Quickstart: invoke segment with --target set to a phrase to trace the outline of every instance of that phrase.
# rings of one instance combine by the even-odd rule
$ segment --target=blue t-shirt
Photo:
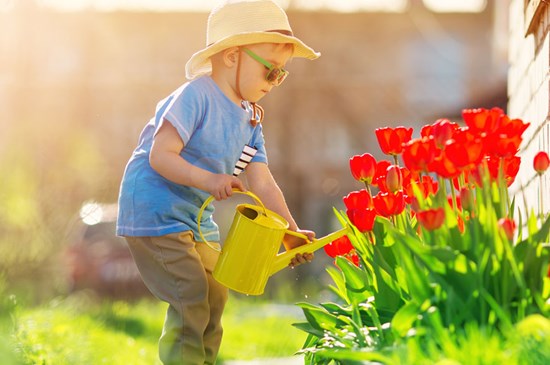
[[[144,128],[139,138],[139,142],[126,167],[120,188],[117,227],[117,234],[123,236],[159,236],[182,231],[193,230],[196,240],[201,240],[197,227],[197,215],[203,203],[209,196],[208,192],[195,188],[174,183],[168,180],[153,170],[149,163],[149,156],[153,139],[163,120],[171,123],[177,130],[184,144],[180,154],[187,162],[214,173],[232,174],[244,148],[248,145],[258,149],[251,162],[267,162],[261,123],[255,127],[250,124],[251,112],[240,107],[229,99],[209,76],[204,76],[184,84],[157,105],[155,116]],[[203,214],[201,222],[201,232],[208,241],[219,241],[219,230],[212,218],[214,209],[211,203]]]

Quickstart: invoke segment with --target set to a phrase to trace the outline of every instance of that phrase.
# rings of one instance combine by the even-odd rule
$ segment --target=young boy
[[[120,190],[117,234],[125,237],[145,283],[154,295],[169,304],[159,345],[159,355],[164,364],[215,364],[222,336],[221,317],[228,294],[227,289],[213,279],[211,274],[219,254],[202,242],[197,229],[197,214],[204,201],[212,194],[218,201],[230,197],[235,189],[243,191],[249,189],[258,196],[267,208],[283,216],[289,223],[289,229],[305,234],[310,240],[314,238],[314,232],[299,229],[286,204],[282,193],[269,170],[262,129],[263,109],[255,103],[282,83],[288,74],[284,67],[291,57],[314,59],[320,56],[293,35],[285,12],[270,0],[230,0],[224,2],[212,11],[208,19],[206,48],[194,54],[186,65],[187,82],[158,104],[155,115],[145,127],[125,171]],[[201,231],[208,241],[219,242],[219,230],[212,218],[213,207],[206,208],[201,224]],[[303,240],[287,234],[283,243],[287,249],[303,244]],[[312,254],[296,255],[290,265],[296,265],[311,260]],[[245,172],[247,187],[237,176],[241,171]]]

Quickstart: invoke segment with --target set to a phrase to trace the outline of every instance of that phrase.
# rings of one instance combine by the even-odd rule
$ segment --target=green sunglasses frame
[[[265,77],[266,81],[273,83],[277,86],[281,84],[286,78],[289,74],[289,72],[282,68],[276,67],[266,60],[256,54],[250,50],[246,48],[242,48],[245,53],[246,53],[255,60],[265,66],[269,70]]]

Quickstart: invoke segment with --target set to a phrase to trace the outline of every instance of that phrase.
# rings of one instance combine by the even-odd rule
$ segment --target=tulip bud
[[[548,168],[550,164],[550,160],[548,154],[543,151],[539,151],[535,156],[533,162],[533,166],[536,172],[540,175],[542,175]]]
[[[508,240],[513,240],[516,226],[515,221],[509,218],[500,218],[498,222],[499,227],[503,230]]]
[[[474,208],[474,197],[472,191],[468,188],[462,188],[460,191],[460,199],[463,209],[468,210],[468,211]]]
[[[386,186],[388,190],[389,191],[393,193],[402,189],[402,175],[399,167],[395,165],[391,165],[387,168],[386,173]]]

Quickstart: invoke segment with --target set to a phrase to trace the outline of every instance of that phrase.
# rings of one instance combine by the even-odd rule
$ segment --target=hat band
[[[278,33],[282,34],[286,36],[292,37],[294,36],[292,31],[283,29],[279,30],[267,30],[262,32],[269,32]],[[206,46],[209,47],[216,43],[217,42],[213,42],[209,44]]]

